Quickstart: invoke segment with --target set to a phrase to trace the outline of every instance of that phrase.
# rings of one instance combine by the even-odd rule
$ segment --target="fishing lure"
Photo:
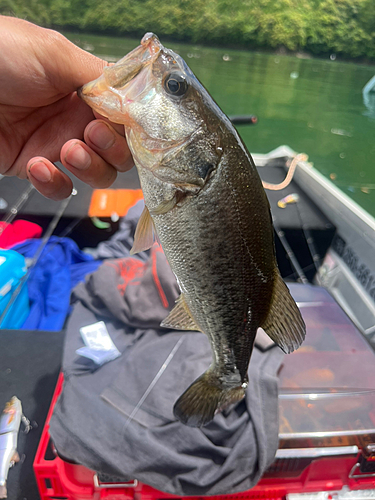
[[[9,468],[19,461],[20,459],[17,449],[17,441],[19,429],[22,417],[22,409],[21,402],[17,397],[13,396],[9,402],[7,402],[0,418],[0,499],[7,498],[7,491],[6,484]]]

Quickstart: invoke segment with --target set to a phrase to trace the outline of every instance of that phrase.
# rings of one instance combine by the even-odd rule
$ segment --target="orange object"
[[[143,194],[141,189],[98,189],[93,191],[88,212],[88,217],[110,217],[116,213],[119,217],[125,216],[130,208],[136,204],[141,199],[143,199]]]

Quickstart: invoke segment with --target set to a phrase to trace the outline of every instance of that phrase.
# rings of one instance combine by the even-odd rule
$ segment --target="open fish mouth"
[[[77,91],[79,97],[97,112],[106,117],[111,117],[111,121],[118,123],[124,123],[124,116],[126,112],[125,106],[127,102],[132,102],[146,89],[148,82],[147,74],[144,78],[135,78],[145,67],[153,62],[158,56],[161,49],[163,48],[157,36],[152,33],[146,33],[142,39],[141,45],[136,48],[120,60],[114,65],[104,68],[103,74],[95,80],[86,84]]]

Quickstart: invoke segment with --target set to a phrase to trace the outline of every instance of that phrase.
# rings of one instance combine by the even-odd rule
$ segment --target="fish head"
[[[4,413],[10,413],[21,409],[21,403],[19,399],[15,396],[13,396],[6,404],[4,409]]]
[[[96,111],[115,123],[124,124],[133,155],[142,156],[141,149],[145,155],[152,153],[155,163],[155,154],[163,155],[172,149],[184,145],[193,135],[209,128],[216,131],[220,124],[220,119],[212,108],[214,104],[211,98],[181,57],[172,51],[163,47],[155,34],[147,33],[143,38],[139,46],[112,66],[106,67],[99,78],[83,86],[78,93],[83,100]]]
[[[6,404],[2,415],[6,416],[6,420],[0,420],[0,435],[4,430],[7,430],[8,426],[13,423],[17,423],[21,417],[22,412],[22,408],[21,401],[14,395]]]

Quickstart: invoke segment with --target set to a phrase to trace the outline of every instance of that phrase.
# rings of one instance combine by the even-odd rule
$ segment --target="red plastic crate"
[[[71,464],[63,461],[53,452],[49,432],[49,424],[53,409],[63,385],[63,376],[60,375],[43,431],[34,462],[34,470],[41,500],[154,500],[179,499],[180,497],[159,491],[151,487],[137,481],[119,484],[99,484],[94,471],[90,470],[83,466]],[[339,456],[307,460],[305,463],[291,459],[277,460],[271,468],[254,488],[245,492],[207,497],[183,497],[187,500],[251,500],[259,499],[280,500],[290,493],[301,493],[325,491],[339,491],[345,486],[352,490],[375,488],[375,475],[364,475],[360,477],[349,477],[357,474],[356,464],[357,460],[354,456]]]

